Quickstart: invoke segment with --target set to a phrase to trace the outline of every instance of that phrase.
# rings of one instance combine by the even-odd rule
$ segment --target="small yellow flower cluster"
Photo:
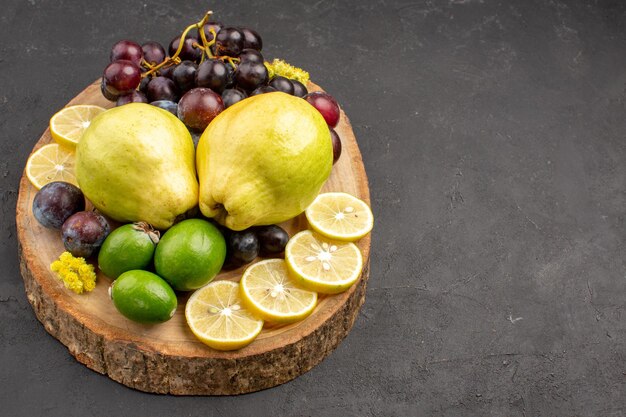
[[[286,62],[282,60],[278,59],[274,59],[271,63],[265,62],[265,65],[268,70],[269,76],[271,80],[275,75],[279,75],[289,79],[294,79],[300,82],[306,86],[306,85],[309,80],[309,73]]]
[[[65,287],[73,291],[78,294],[91,291],[95,288],[96,282],[96,274],[93,265],[87,263],[83,257],[74,257],[70,252],[63,252],[57,260],[51,263],[50,267],[64,283]]]

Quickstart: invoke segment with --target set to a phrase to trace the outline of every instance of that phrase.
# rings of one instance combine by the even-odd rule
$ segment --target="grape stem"
[[[145,77],[150,76],[162,68],[167,66],[179,64],[181,61],[179,56],[184,46],[184,41],[189,31],[195,28],[200,29],[206,24],[213,13],[212,11],[207,11],[203,18],[200,21],[190,25],[185,29],[181,35],[178,48],[172,57],[168,57],[162,62],[156,65],[152,65],[144,60],[142,58],[142,65],[149,69],[145,72],[140,76]],[[215,43],[215,39],[216,35],[214,30],[210,29],[214,39],[210,42],[208,42],[204,34],[204,30],[199,30],[204,46],[203,47],[194,42],[194,46],[203,49],[203,59],[206,52],[211,59],[213,57],[210,51],[210,46]]]

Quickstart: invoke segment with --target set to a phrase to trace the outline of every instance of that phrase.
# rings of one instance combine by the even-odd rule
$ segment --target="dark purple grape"
[[[168,100],[172,101],[177,102],[179,98],[179,92],[175,84],[171,79],[161,76],[152,79],[149,83],[147,89],[147,97],[149,102],[160,100]]]
[[[142,48],[138,43],[132,41],[126,40],[122,40],[113,45],[110,54],[110,62],[121,60],[128,60],[133,62],[139,66],[143,57],[143,53]]]
[[[210,59],[201,63],[197,69],[195,82],[198,87],[203,87],[210,88],[217,93],[221,93],[225,88],[228,82],[228,70],[226,67],[231,64],[226,64],[220,60],[214,59]]]
[[[237,85],[248,91],[252,91],[258,87],[267,84],[268,80],[268,73],[267,69],[263,63],[251,62],[244,62],[239,65],[235,73],[235,78]]]
[[[201,41],[201,37],[200,33],[201,29],[204,33],[207,41],[210,42],[213,40],[213,36],[210,30],[213,29],[217,35],[223,26],[224,25],[220,22],[214,21],[208,21],[202,28],[198,30],[197,38]]]
[[[32,208],[33,215],[40,224],[47,228],[60,229],[65,221],[73,214],[85,209],[85,200],[82,191],[74,185],[66,182],[56,181],[44,185],[36,194],[33,201]]]
[[[65,247],[72,255],[80,257],[89,257],[97,251],[110,232],[110,226],[106,219],[100,214],[92,211],[79,211],[68,218],[63,224],[61,229],[62,233],[62,239]]]
[[[119,106],[130,103],[147,103],[148,101],[144,93],[140,91],[135,90],[129,94],[125,95],[119,97],[116,103],[116,106]]]
[[[204,130],[215,117],[224,110],[224,105],[220,95],[208,88],[194,88],[183,95],[178,104],[178,118],[190,129],[200,131]]]
[[[242,63],[245,62],[258,62],[263,63],[264,59],[261,53],[255,49],[247,48],[248,49],[243,49],[239,56],[240,59]]]
[[[269,85],[277,90],[288,94],[293,95],[294,91],[294,87],[292,82],[288,79],[284,77],[280,76],[275,76],[269,83]]]
[[[259,226],[254,229],[260,244],[260,249],[263,254],[273,255],[282,253],[289,240],[289,234],[283,229],[276,225],[271,225],[267,226]]]
[[[166,54],[164,47],[158,42],[151,41],[145,43],[142,45],[143,57],[145,61],[153,65],[157,65],[165,60]]]
[[[237,57],[244,48],[244,34],[236,28],[232,27],[227,27],[222,29],[217,33],[216,42],[216,52],[218,56],[226,56]]]
[[[294,92],[293,95],[297,97],[304,97],[308,92],[307,88],[300,81],[293,79],[290,80],[294,88]]]
[[[163,109],[170,112],[171,113],[176,116],[178,116],[178,104],[175,102],[168,100],[158,100],[150,103],[150,104]]]
[[[222,98],[225,108],[227,108],[240,101],[247,97],[246,93],[240,90],[236,89],[227,89],[222,92]]]
[[[190,61],[183,61],[178,65],[177,65],[172,74],[172,79],[177,86],[181,94],[188,91],[196,86],[196,74],[198,66],[194,62]]]
[[[103,95],[107,100],[111,101],[115,101],[119,98],[119,94],[114,93],[110,91],[105,82],[104,78],[102,78],[101,83],[101,91]]]
[[[254,96],[267,93],[275,92],[277,91],[274,87],[268,86],[260,86],[251,92],[249,96],[251,97]]]
[[[231,64],[227,62],[226,62],[227,78],[226,88],[230,88],[234,86],[235,84],[235,67]]]
[[[340,116],[339,106],[334,98],[325,92],[317,91],[308,94],[303,98],[320,112],[329,126],[334,127],[338,124]]]
[[[180,53],[178,56],[181,60],[185,60],[196,61],[200,59],[202,55],[202,50],[193,46],[194,43],[199,44],[197,38],[189,36],[185,36],[184,44]],[[169,51],[169,56],[174,56],[179,46],[180,42],[180,35],[171,41],[168,49]]]
[[[177,66],[175,65],[166,65],[158,70],[159,75],[167,78],[172,79],[173,75],[173,71],[175,70]]]
[[[342,149],[342,144],[339,136],[333,128],[328,128],[330,129],[331,137],[333,148],[333,164],[335,164],[341,155]]]
[[[142,77],[139,87],[139,91],[140,91],[146,95],[147,91],[147,87],[152,78],[149,76],[145,76],[147,77]]]
[[[103,77],[106,89],[113,95],[122,95],[129,94],[139,86],[141,79],[141,71],[138,65],[131,61],[127,60],[119,60],[111,63],[104,69]]]
[[[243,33],[244,37],[244,48],[249,48],[254,49],[258,51],[262,51],[262,45],[263,45],[261,36],[254,30],[249,28],[244,27],[239,29]]]
[[[241,266],[251,262],[253,260],[259,255],[260,249],[260,243],[255,233],[251,230],[245,230],[243,231],[234,231],[227,237],[227,260],[234,266]]]

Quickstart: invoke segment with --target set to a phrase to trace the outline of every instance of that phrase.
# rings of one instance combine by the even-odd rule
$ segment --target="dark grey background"
[[[626,414],[626,7],[622,1],[543,1],[447,0],[252,2],[151,1],[3,0],[0,22],[0,132],[2,213],[0,303],[0,414],[10,416],[200,416],[370,416],[621,416]],[[266,58],[280,57],[310,71],[313,79],[336,97],[351,119],[369,176],[376,226],[373,235],[370,281],[365,305],[349,337],[321,365],[286,385],[254,394],[229,398],[156,396],[133,391],[81,366],[37,321],[27,301],[18,268],[14,215],[18,183],[26,158],[53,114],[102,73],[111,44],[122,38],[167,42],[210,7],[224,23],[253,26],[264,36]]]

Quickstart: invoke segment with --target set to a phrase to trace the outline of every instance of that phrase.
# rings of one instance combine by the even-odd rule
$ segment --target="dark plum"
[[[227,86],[229,74],[227,66],[231,65],[216,59],[209,59],[201,63],[198,67],[195,80],[197,86],[200,87],[210,88],[217,93],[221,93]]]
[[[88,257],[96,253],[110,232],[110,226],[106,219],[99,213],[92,211],[79,211],[68,218],[62,225],[62,238],[65,248],[73,255],[79,257]]]
[[[223,56],[225,55],[233,57],[237,57],[244,48],[244,34],[236,28],[232,27],[222,28],[217,34],[215,46],[216,46],[216,52],[218,56]]]
[[[260,86],[267,84],[268,80],[268,73],[267,69],[263,63],[252,62],[244,62],[239,65],[235,73],[235,78],[237,85],[250,92]]]
[[[279,91],[292,95],[294,94],[294,87],[292,82],[288,79],[284,77],[280,76],[275,76],[269,83],[269,85]]]
[[[128,60],[133,62],[139,66],[143,57],[143,51],[141,46],[135,42],[127,40],[122,40],[113,45],[110,54],[110,63],[119,60]]]
[[[340,112],[339,107],[335,99],[330,95],[324,92],[318,91],[307,94],[304,99],[308,102],[320,112],[329,126],[334,127],[337,125],[340,117]]]
[[[168,111],[174,115],[177,116],[178,108],[178,104],[175,102],[168,100],[158,100],[150,103],[150,104]]]
[[[254,96],[258,95],[277,91],[274,87],[270,86],[260,86],[251,92],[249,96],[251,97]]]
[[[198,131],[203,131],[216,116],[224,110],[224,105],[221,96],[208,88],[194,88],[183,95],[178,105],[178,118],[190,129]]]
[[[144,43],[141,47],[143,52],[143,56],[144,60],[152,65],[159,64],[165,60],[166,54],[164,47],[158,42],[151,41]]]
[[[243,231],[235,231],[231,232],[227,239],[227,259],[230,264],[234,266],[241,266],[249,263],[259,255],[260,249],[260,244],[256,234],[251,230],[248,229]]]
[[[202,50],[193,46],[194,43],[199,45],[198,39],[190,36],[186,36],[180,53],[178,56],[181,60],[185,60],[196,61],[200,59],[202,55]],[[180,44],[180,35],[171,41],[169,45],[168,51],[170,56],[174,56]]]
[[[248,96],[243,91],[236,89],[225,89],[222,93],[222,98],[225,108],[227,108],[240,101],[246,98]]]
[[[139,66],[133,62],[128,60],[118,60],[109,64],[105,69],[103,73],[103,79],[107,90],[114,95],[122,95],[129,94],[139,86],[141,79],[141,71]]]
[[[73,214],[85,209],[85,200],[82,191],[74,185],[66,182],[56,181],[44,185],[36,194],[33,201],[32,208],[33,215],[40,224],[47,228],[60,229],[65,221]]]
[[[263,44],[261,36],[254,30],[246,27],[241,27],[243,28],[239,28],[244,37],[244,43],[243,48],[248,48],[257,50],[261,52]]]
[[[196,85],[195,79],[198,66],[194,62],[186,60],[188,61],[183,61],[178,65],[177,65],[172,74],[172,79],[177,86],[181,94],[195,87]]]
[[[259,226],[254,229],[260,244],[261,253],[271,255],[279,254],[283,252],[289,240],[289,234],[283,229],[276,225],[271,225],[267,226]]]
[[[299,81],[292,79],[290,80],[294,88],[294,91],[293,95],[299,97],[303,97],[307,95],[308,91],[306,87]]]
[[[144,93],[143,92],[135,90],[129,94],[121,96],[117,99],[116,106],[119,106],[130,103],[147,103],[148,101]]]
[[[247,48],[248,49],[244,49],[240,54],[239,57],[241,61],[239,62],[258,62],[263,63],[264,59],[261,53],[255,49]]]
[[[160,100],[168,100],[176,102],[179,98],[179,93],[178,89],[175,84],[171,79],[161,76],[152,79],[149,83],[147,87],[146,93],[149,102]]]
[[[333,128],[329,128],[331,136],[332,143],[333,149],[333,164],[335,164],[341,155],[342,149],[342,144],[339,136]]]

